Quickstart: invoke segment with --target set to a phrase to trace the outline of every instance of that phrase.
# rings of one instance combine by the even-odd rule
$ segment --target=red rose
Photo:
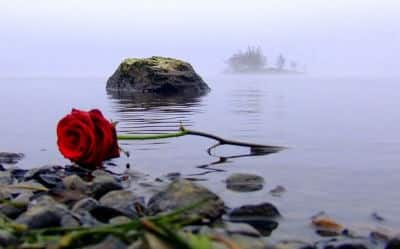
[[[66,158],[80,165],[88,167],[96,167],[101,166],[102,162],[112,158],[119,157],[119,149],[117,139],[115,126],[109,121],[105,119],[100,111],[96,109],[87,112],[75,109],[73,109],[72,112],[60,120],[57,126],[57,143],[60,151],[64,156]]]

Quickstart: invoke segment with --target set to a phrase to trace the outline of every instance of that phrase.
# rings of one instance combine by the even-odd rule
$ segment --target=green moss
[[[133,66],[137,68],[140,68],[144,66],[152,66],[160,68],[166,70],[180,70],[188,67],[186,67],[187,63],[183,61],[177,59],[166,57],[156,56],[152,56],[154,57],[146,58],[127,58],[122,62],[120,66],[121,70],[125,73],[129,71],[129,69]]]

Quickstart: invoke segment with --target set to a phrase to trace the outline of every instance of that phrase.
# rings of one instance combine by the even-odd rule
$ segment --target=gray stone
[[[5,230],[0,230],[0,245],[1,247],[10,248],[14,248],[13,245],[15,245],[17,243],[17,239],[14,235],[9,232]]]
[[[148,211],[152,214],[174,210],[178,208],[187,207],[196,204],[198,204],[202,201],[206,201],[205,202],[187,212],[187,215],[197,215],[203,218],[215,219],[221,216],[224,212],[224,202],[215,194],[204,187],[182,179],[174,181],[164,190],[151,197],[148,204]]]
[[[245,205],[238,208],[233,209],[229,214],[229,220],[232,222],[237,222],[246,223],[252,226],[260,232],[264,236],[270,235],[272,231],[278,227],[278,222],[274,219],[280,217],[280,214],[277,208],[273,205],[269,203],[263,203],[256,205]]]
[[[109,223],[112,224],[124,224],[129,222],[132,221],[131,219],[125,216],[119,216],[115,217],[109,220]]]
[[[59,205],[55,199],[50,196],[46,195],[41,195],[34,199],[28,204],[28,208],[40,206],[43,207]]]
[[[102,196],[111,191],[116,190],[120,190],[123,188],[121,184],[117,179],[112,176],[108,175],[97,175],[93,180],[91,184],[91,189],[93,197],[97,199],[101,198]]]
[[[24,175],[24,180],[27,181],[31,180],[35,180],[44,185],[47,187],[54,187],[59,184],[64,176],[64,174],[62,170],[62,166],[56,165],[46,165],[41,167],[28,170]]]
[[[248,205],[244,205],[237,208],[232,209],[229,213],[230,218],[241,217],[260,217],[271,218],[275,218],[280,216],[280,212],[278,210],[273,204],[269,203],[260,203],[262,204]]]
[[[0,185],[5,185],[12,184],[13,182],[13,178],[10,171],[0,171]]]
[[[26,181],[13,184],[10,189],[14,194],[16,193],[31,192],[29,193],[39,192],[43,192],[48,191],[48,188],[47,188],[40,183],[34,180],[29,180],[31,181]]]
[[[201,94],[209,91],[210,89],[206,83],[202,79],[194,70],[192,66],[188,63],[177,59],[153,56],[153,57],[141,59],[133,58],[125,59],[119,66],[113,75],[108,79],[106,88],[110,91],[119,91],[132,92],[147,93],[174,94],[178,93],[193,94]]]
[[[99,202],[96,200],[92,198],[88,197],[89,198],[85,198],[75,203],[73,207],[72,208],[72,212],[88,211],[89,212],[95,208],[99,206]]]
[[[62,181],[65,188],[71,190],[76,190],[80,191],[84,193],[88,192],[89,187],[89,183],[85,182],[82,178],[77,175],[72,175],[65,177]]]
[[[226,187],[231,190],[241,192],[248,192],[260,190],[263,188],[264,184],[264,178],[260,176],[252,174],[240,173],[236,173],[229,176],[226,181]]]
[[[4,203],[0,205],[0,212],[10,218],[14,219],[24,212],[25,211],[26,211],[28,205],[31,197],[32,197],[32,193],[23,193],[19,195],[14,199],[12,199],[10,203]]]
[[[92,227],[102,225],[103,223],[98,220],[89,213],[88,211],[81,210],[79,211],[74,213],[74,217],[78,219],[81,226],[86,227]]]
[[[68,214],[68,210],[63,206],[59,204],[47,206],[40,205],[34,206],[30,208],[24,213],[19,216],[16,220],[17,223],[24,224],[31,228],[35,228],[56,227],[61,225],[62,217]]]
[[[138,216],[135,208],[135,204],[137,203],[143,205],[140,201],[138,197],[134,195],[131,191],[125,190],[118,190],[114,191],[111,191],[104,195],[100,200],[100,204],[104,206],[112,208],[117,210],[129,217],[133,218]]]
[[[70,214],[66,214],[61,218],[60,223],[61,226],[64,227],[70,228],[79,227],[80,225],[77,219],[75,218]]]
[[[317,229],[315,232],[322,237],[335,237],[341,235],[341,232],[339,231],[330,230],[326,229]]]
[[[261,235],[258,231],[248,224],[246,223],[239,223],[227,222],[223,225],[225,226],[225,230],[230,233],[256,237],[260,237]]]
[[[19,161],[24,158],[24,154],[22,153],[14,153],[4,152],[0,152],[0,163],[3,164],[15,164]]]
[[[97,169],[93,171],[92,170],[91,174],[93,177],[106,176],[112,176],[111,174],[104,170],[100,169]]]
[[[386,246],[385,249],[400,249],[400,239],[398,238],[394,238],[390,240],[389,241]]]

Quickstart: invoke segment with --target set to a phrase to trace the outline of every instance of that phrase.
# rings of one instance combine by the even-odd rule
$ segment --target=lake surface
[[[276,204],[284,218],[273,235],[277,237],[294,236],[314,238],[315,234],[309,229],[310,217],[320,211],[324,211],[339,222],[352,227],[385,227],[400,230],[400,193],[398,189],[400,176],[400,105],[399,78],[366,78],[287,76],[265,76],[204,75],[212,90],[208,95],[196,98],[172,98],[124,97],[107,94],[105,87],[106,78],[68,79],[0,79],[0,151],[24,152],[27,157],[16,166],[28,168],[51,164],[68,164],[57,151],[55,130],[57,122],[73,108],[83,109],[100,108],[106,117],[119,122],[118,129],[119,133],[155,133],[176,131],[181,123],[191,129],[212,133],[226,138],[257,143],[286,146],[290,148],[279,153],[262,156],[249,156],[246,149],[226,146],[216,149],[211,157],[205,150],[215,142],[205,138],[191,136],[155,141],[131,141],[120,144],[124,149],[131,152],[131,158],[122,157],[114,162],[120,166],[111,168],[115,171],[124,171],[127,162],[133,168],[155,177],[171,172],[180,172],[184,175],[205,180],[201,183],[223,196],[229,207],[266,201]],[[247,172],[262,175],[267,180],[264,190],[245,194],[227,191],[223,181],[230,173]],[[278,185],[284,186],[288,191],[280,197],[272,197],[268,191]],[[379,224],[371,218],[372,212],[377,212],[387,220]],[[224,163],[220,163],[221,157],[229,157]]]

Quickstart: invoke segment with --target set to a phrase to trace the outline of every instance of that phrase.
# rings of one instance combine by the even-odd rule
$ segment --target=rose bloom
[[[57,142],[59,150],[65,158],[69,159],[73,162],[85,167],[92,168],[100,167],[103,161],[113,158],[119,157],[119,149],[117,140],[116,131],[114,124],[104,118],[101,112],[96,109],[90,110],[89,112],[73,109],[70,114],[67,115],[58,122],[57,129]]]

